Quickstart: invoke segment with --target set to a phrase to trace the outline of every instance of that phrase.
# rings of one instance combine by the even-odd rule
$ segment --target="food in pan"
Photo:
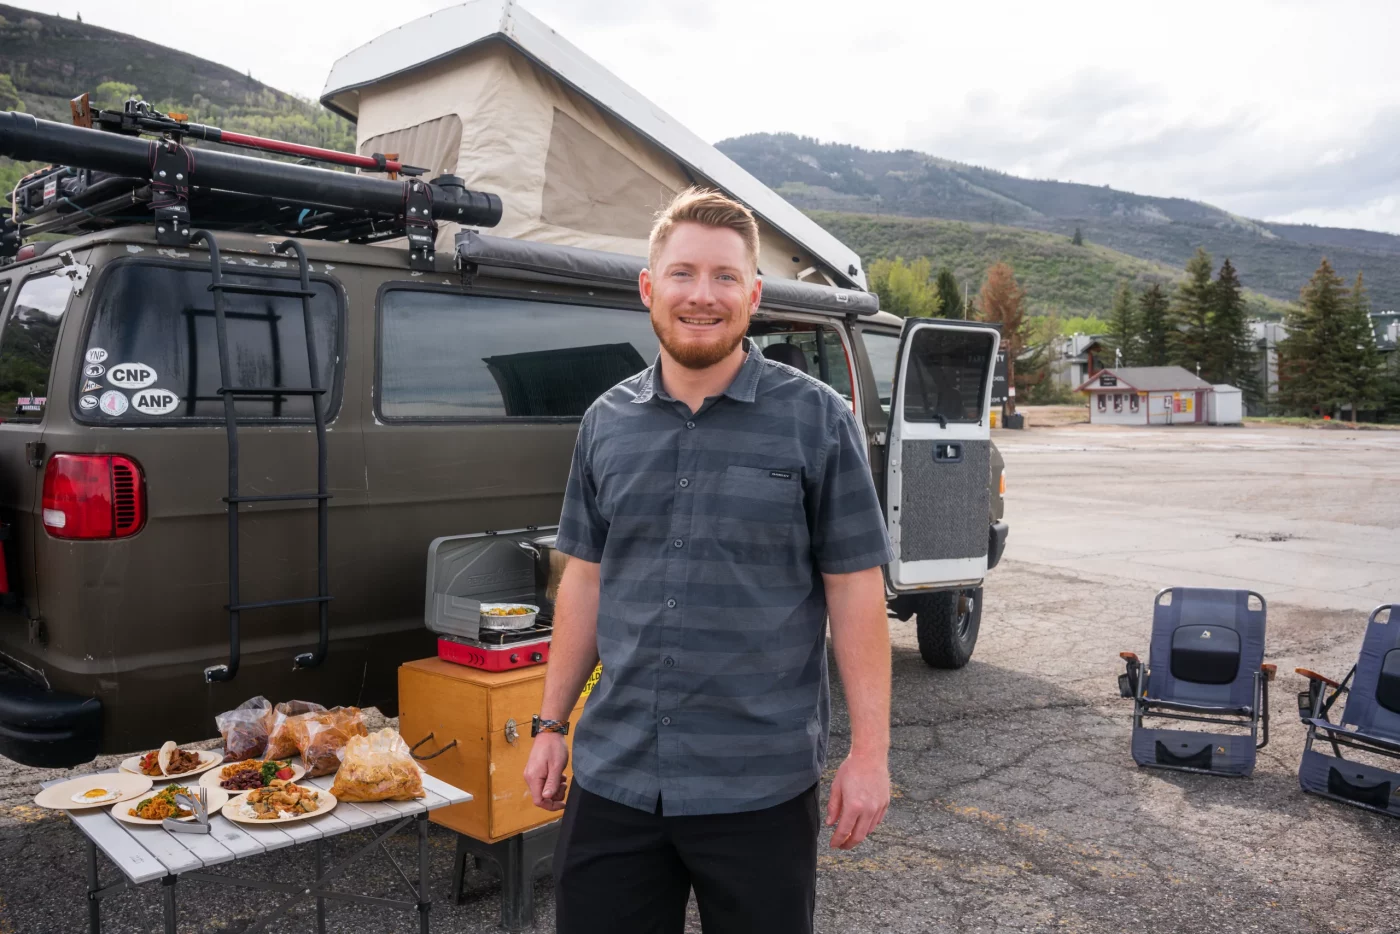
[[[72,800],[76,803],[94,805],[114,800],[121,795],[118,791],[101,788],[95,788],[72,795]]]
[[[261,820],[282,820],[316,812],[319,806],[319,792],[314,789],[275,778],[269,786],[251,791],[245,796],[241,811],[245,817]]]
[[[523,606],[516,605],[514,606],[500,606],[481,609],[482,615],[495,616],[518,616],[527,615],[535,611]]]
[[[230,790],[247,790],[263,788],[268,785],[275,779],[288,780],[292,778],[293,770],[289,762],[272,760],[244,760],[224,767],[221,771],[220,787]]]
[[[186,787],[171,784],[152,797],[141,800],[134,808],[129,809],[129,815],[148,820],[163,820],[167,818],[185,818],[194,815],[190,809],[179,807],[175,801],[176,795],[190,795],[190,790]]]
[[[145,754],[140,760],[139,767],[140,773],[149,776],[160,776],[182,774],[198,767],[201,761],[200,753],[181,749],[172,741],[167,741],[160,749]]]

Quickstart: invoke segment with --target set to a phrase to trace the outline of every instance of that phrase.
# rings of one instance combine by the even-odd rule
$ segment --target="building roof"
[[[840,284],[866,289],[866,277],[858,255],[772,190],[626,84],[512,0],[474,0],[420,18],[390,31],[345,55],[333,64],[320,100],[324,106],[354,121],[359,111],[359,88],[411,71],[489,41],[501,40],[518,50],[531,61],[666,152],[696,176],[749,206],[757,215],[829,266]]]
[[[1207,390],[1212,388],[1211,384],[1179,366],[1163,366],[1159,367],[1133,367],[1107,368],[1096,373],[1078,388],[1078,392],[1093,388],[1089,385],[1105,374],[1116,376],[1121,385],[1140,391],[1168,391]]]

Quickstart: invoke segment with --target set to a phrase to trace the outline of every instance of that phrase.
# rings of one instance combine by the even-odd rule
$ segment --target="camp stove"
[[[534,529],[445,537],[432,541],[429,551],[425,623],[438,637],[438,656],[446,661],[488,671],[503,671],[547,662],[552,634],[553,594],[563,565],[562,556],[553,553],[554,534]],[[525,629],[499,630],[483,626],[480,610],[483,603],[524,603],[541,607],[535,624]]]

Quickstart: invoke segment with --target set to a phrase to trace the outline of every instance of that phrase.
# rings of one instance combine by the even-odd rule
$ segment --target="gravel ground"
[[[1391,495],[1399,434],[1356,435],[1269,429],[1228,432],[1058,429],[999,434],[1011,476],[1009,558],[989,578],[978,653],[961,672],[932,671],[919,660],[912,623],[895,623],[892,773],[896,794],[884,826],[853,853],[822,850],[818,883],[817,928],[824,932],[1146,932],[1152,934],[1235,932],[1395,932],[1400,911],[1400,823],[1300,793],[1295,772],[1304,736],[1294,714],[1295,664],[1340,673],[1352,662],[1375,587],[1396,586],[1400,507]],[[1269,600],[1269,656],[1281,670],[1272,696],[1273,736],[1251,780],[1137,770],[1129,757],[1129,708],[1116,694],[1119,649],[1146,650],[1152,594],[1162,585],[1212,582],[1235,567],[1261,568],[1256,586]],[[82,840],[64,818],[31,805],[38,781],[56,774],[0,762],[0,934],[81,931],[85,922]],[[486,873],[473,874],[464,906],[447,901],[453,838],[436,828],[431,836],[435,931],[494,930],[498,884]],[[267,896],[251,891],[182,882],[181,931],[241,932]],[[104,900],[104,931],[148,933],[160,925],[159,888],[149,886]],[[417,930],[413,916],[338,905],[330,908],[331,930],[356,934]],[[270,878],[307,879],[310,854],[294,848],[238,864],[241,872]],[[402,896],[386,863],[369,861],[349,886],[365,893]],[[832,751],[837,762],[849,739],[838,687]],[[538,930],[553,928],[550,884],[537,885]],[[303,907],[273,931],[313,931],[314,915]],[[1354,580],[1358,540],[1379,564]],[[401,862],[414,858],[407,838],[394,851]],[[365,836],[336,839],[338,853]]]

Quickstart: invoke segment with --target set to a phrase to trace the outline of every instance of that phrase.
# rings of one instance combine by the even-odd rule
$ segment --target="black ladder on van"
[[[316,650],[296,655],[293,663],[299,668],[319,666],[327,654],[329,635],[328,502],[329,498],[324,398],[329,387],[232,386],[224,297],[228,293],[301,298],[310,380],[315,383],[319,372],[313,328],[308,260],[301,245],[292,239],[273,246],[273,251],[294,254],[298,263],[300,287],[296,289],[225,283],[219,251],[212,233],[201,229],[191,234],[191,247],[203,239],[209,250],[216,333],[219,358],[220,384],[218,392],[223,404],[228,450],[229,493],[225,500],[228,512],[229,658],[227,664],[210,666],[204,670],[205,682],[231,681],[237,674],[240,661],[240,614],[245,611],[316,603],[319,614],[319,635]],[[304,501],[317,502],[318,540],[318,592],[317,596],[240,603],[239,508],[241,503]],[[240,494],[238,428],[235,400],[240,397],[274,398],[280,396],[309,396],[313,408],[317,443],[317,492],[252,495]]]

